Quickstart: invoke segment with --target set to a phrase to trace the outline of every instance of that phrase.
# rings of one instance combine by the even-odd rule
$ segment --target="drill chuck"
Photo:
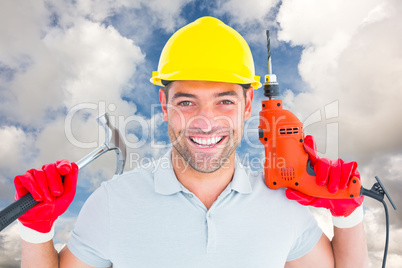
[[[265,78],[266,82],[264,84],[264,95],[270,99],[276,96],[279,96],[279,85],[276,80],[276,75],[272,74],[268,74]]]

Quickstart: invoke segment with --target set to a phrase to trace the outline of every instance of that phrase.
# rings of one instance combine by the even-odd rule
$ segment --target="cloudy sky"
[[[73,1],[41,0],[35,1],[16,0],[0,2],[0,149],[0,209],[12,202],[14,194],[13,177],[30,169],[63,157],[75,162],[103,142],[104,134],[94,118],[108,111],[114,123],[123,131],[128,148],[127,170],[152,161],[168,150],[167,126],[162,120],[156,87],[149,82],[151,72],[156,70],[158,59],[164,44],[174,31],[202,16],[215,16],[239,31],[249,43],[255,59],[257,75],[264,77],[267,71],[265,29],[271,30],[273,70],[279,81],[284,104],[304,122],[306,133],[315,136],[320,154],[327,157],[358,161],[364,187],[370,188],[376,175],[381,178],[400,210],[390,212],[391,229],[388,267],[395,267],[402,262],[402,251],[399,243],[402,239],[402,183],[402,125],[398,116],[402,114],[402,16],[402,2],[397,0],[283,0],[220,0],[216,1],[164,0],[77,0]],[[76,198],[68,210],[57,222],[56,242],[60,247],[66,242],[82,204],[94,189],[115,174],[115,156],[110,152],[80,172]],[[385,238],[384,215],[380,204],[365,198],[365,223],[370,254],[371,267],[380,267]],[[252,116],[246,123],[245,135],[238,154],[246,161],[261,157],[263,151],[257,138],[258,113],[263,95],[261,89],[256,91]],[[16,226],[12,224],[0,234],[0,267],[19,267],[19,239]],[[316,209],[315,214],[325,232],[331,235],[331,227],[328,214]]]

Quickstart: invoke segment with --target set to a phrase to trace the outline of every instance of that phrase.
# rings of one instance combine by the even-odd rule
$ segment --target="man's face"
[[[237,84],[219,82],[199,81],[174,81],[170,86],[167,100],[162,88],[158,94],[162,105],[164,121],[168,121],[168,134],[174,148],[178,153],[194,170],[205,173],[210,173],[216,171],[225,163],[234,159],[232,156],[241,140],[243,133],[244,125],[244,121],[250,117],[253,94],[253,90],[248,88],[246,100],[244,97],[243,88]]]

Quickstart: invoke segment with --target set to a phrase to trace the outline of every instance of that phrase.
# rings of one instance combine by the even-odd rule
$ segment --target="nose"
[[[199,107],[196,114],[190,118],[188,124],[190,128],[195,128],[200,129],[205,132],[208,132],[212,130],[216,124],[214,109],[212,105],[208,104]]]

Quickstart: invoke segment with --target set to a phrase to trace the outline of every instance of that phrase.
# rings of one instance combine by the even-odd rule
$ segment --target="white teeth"
[[[191,137],[191,141],[192,140],[196,143],[202,145],[206,145],[208,146],[216,144],[222,140],[224,138],[222,137],[214,137],[206,139],[199,138],[193,137]]]

